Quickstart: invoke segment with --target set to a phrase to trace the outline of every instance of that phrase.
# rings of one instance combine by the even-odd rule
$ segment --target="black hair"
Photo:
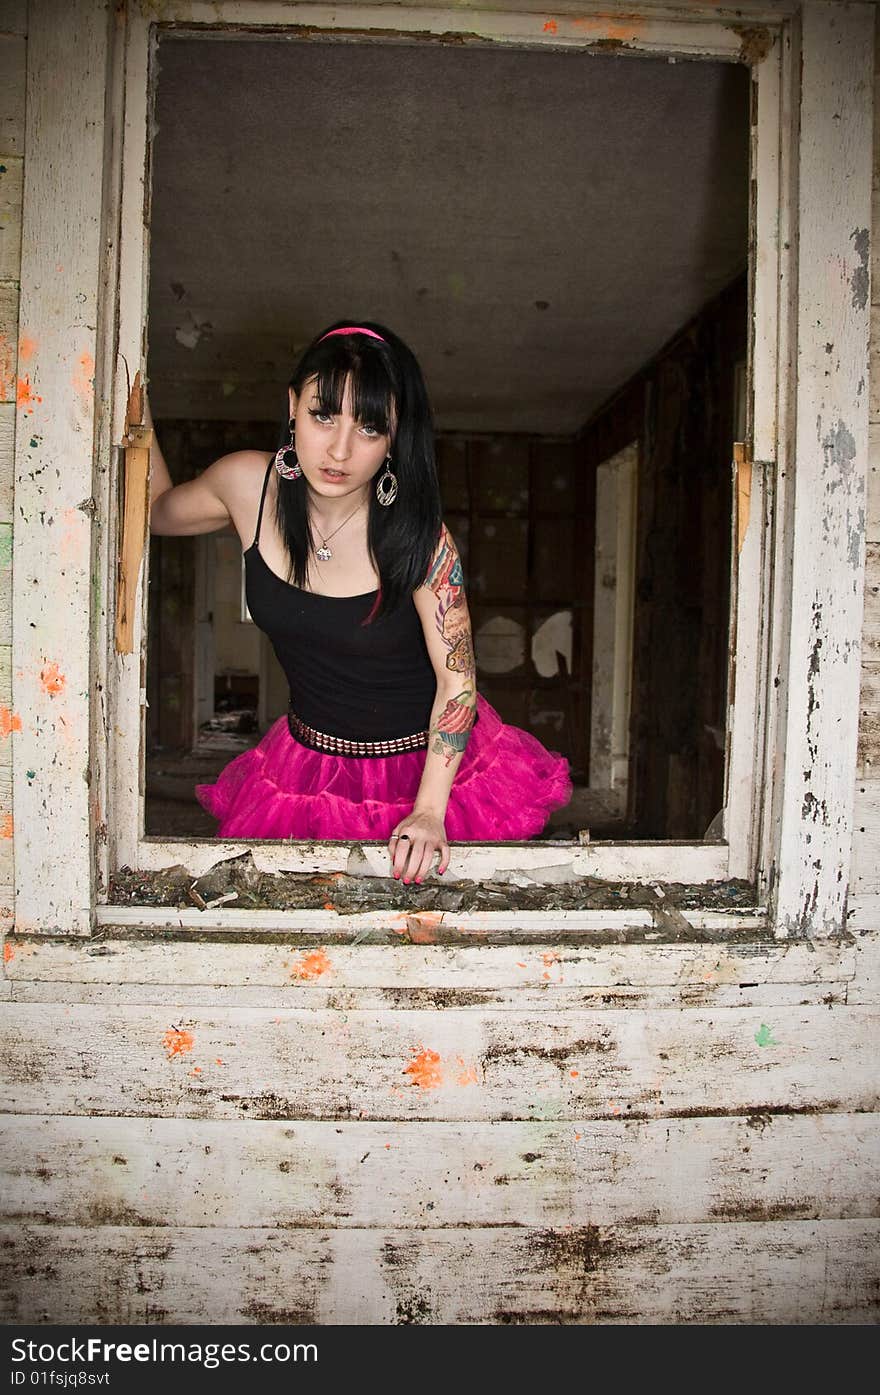
[[[352,413],[358,422],[391,436],[391,468],[399,483],[396,501],[387,507],[379,503],[372,483],[368,495],[368,548],[380,580],[379,595],[369,619],[396,609],[424,582],[439,536],[442,518],[435,459],[433,420],[423,376],[415,355],[401,339],[382,324],[367,320],[341,319],[320,332],[302,354],[288,383],[299,398],[305,383],[314,378],[320,408],[333,416],[341,411],[347,382],[350,386]],[[290,558],[289,580],[301,587],[306,585],[309,559],[315,550],[303,480],[279,477],[275,509],[277,523]],[[329,330],[362,324],[386,342],[361,334],[338,334],[326,340]],[[289,443],[289,409],[285,414],[279,447]]]

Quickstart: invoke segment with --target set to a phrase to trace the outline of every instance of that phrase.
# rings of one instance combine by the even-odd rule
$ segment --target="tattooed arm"
[[[402,875],[405,883],[421,880],[430,868],[435,851],[440,850],[439,872],[445,871],[450,855],[445,835],[444,818],[453,782],[476,717],[476,678],[470,620],[464,588],[461,561],[453,540],[444,524],[426,581],[415,593],[414,601],[423,625],[427,647],[437,678],[437,690],[430,720],[429,743],[423,775],[412,814],[397,825],[389,844],[395,878]]]

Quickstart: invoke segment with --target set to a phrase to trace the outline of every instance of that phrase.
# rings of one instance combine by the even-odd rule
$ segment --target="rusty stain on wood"
[[[739,61],[751,66],[760,63],[766,58],[772,47],[773,41],[773,33],[767,26],[755,25],[730,24],[729,27],[740,39]]]
[[[137,372],[128,400],[122,444],[124,451],[122,534],[119,562],[115,635],[116,653],[133,653],[133,642],[137,586],[147,533],[148,517],[150,450],[154,432],[143,425],[144,407],[140,371]]]
[[[741,554],[749,522],[753,463],[749,444],[737,441],[733,446],[736,483],[736,505],[737,553]]]

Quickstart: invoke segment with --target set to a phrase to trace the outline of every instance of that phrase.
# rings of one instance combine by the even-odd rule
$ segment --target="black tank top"
[[[354,741],[390,741],[427,730],[436,690],[436,679],[427,649],[420,619],[411,599],[366,626],[362,623],[374,605],[378,591],[343,597],[320,595],[288,583],[271,570],[259,551],[259,536],[268,483],[274,462],[270,460],[263,483],[254,542],[244,553],[246,597],[252,620],[267,634],[285,674],[290,690],[290,709],[303,724],[319,732]],[[298,734],[303,744],[313,744]]]

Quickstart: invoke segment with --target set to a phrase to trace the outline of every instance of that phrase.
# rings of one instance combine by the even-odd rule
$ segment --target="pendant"
[[[323,562],[331,560],[332,556],[332,551],[326,543],[316,549],[316,557]]]

